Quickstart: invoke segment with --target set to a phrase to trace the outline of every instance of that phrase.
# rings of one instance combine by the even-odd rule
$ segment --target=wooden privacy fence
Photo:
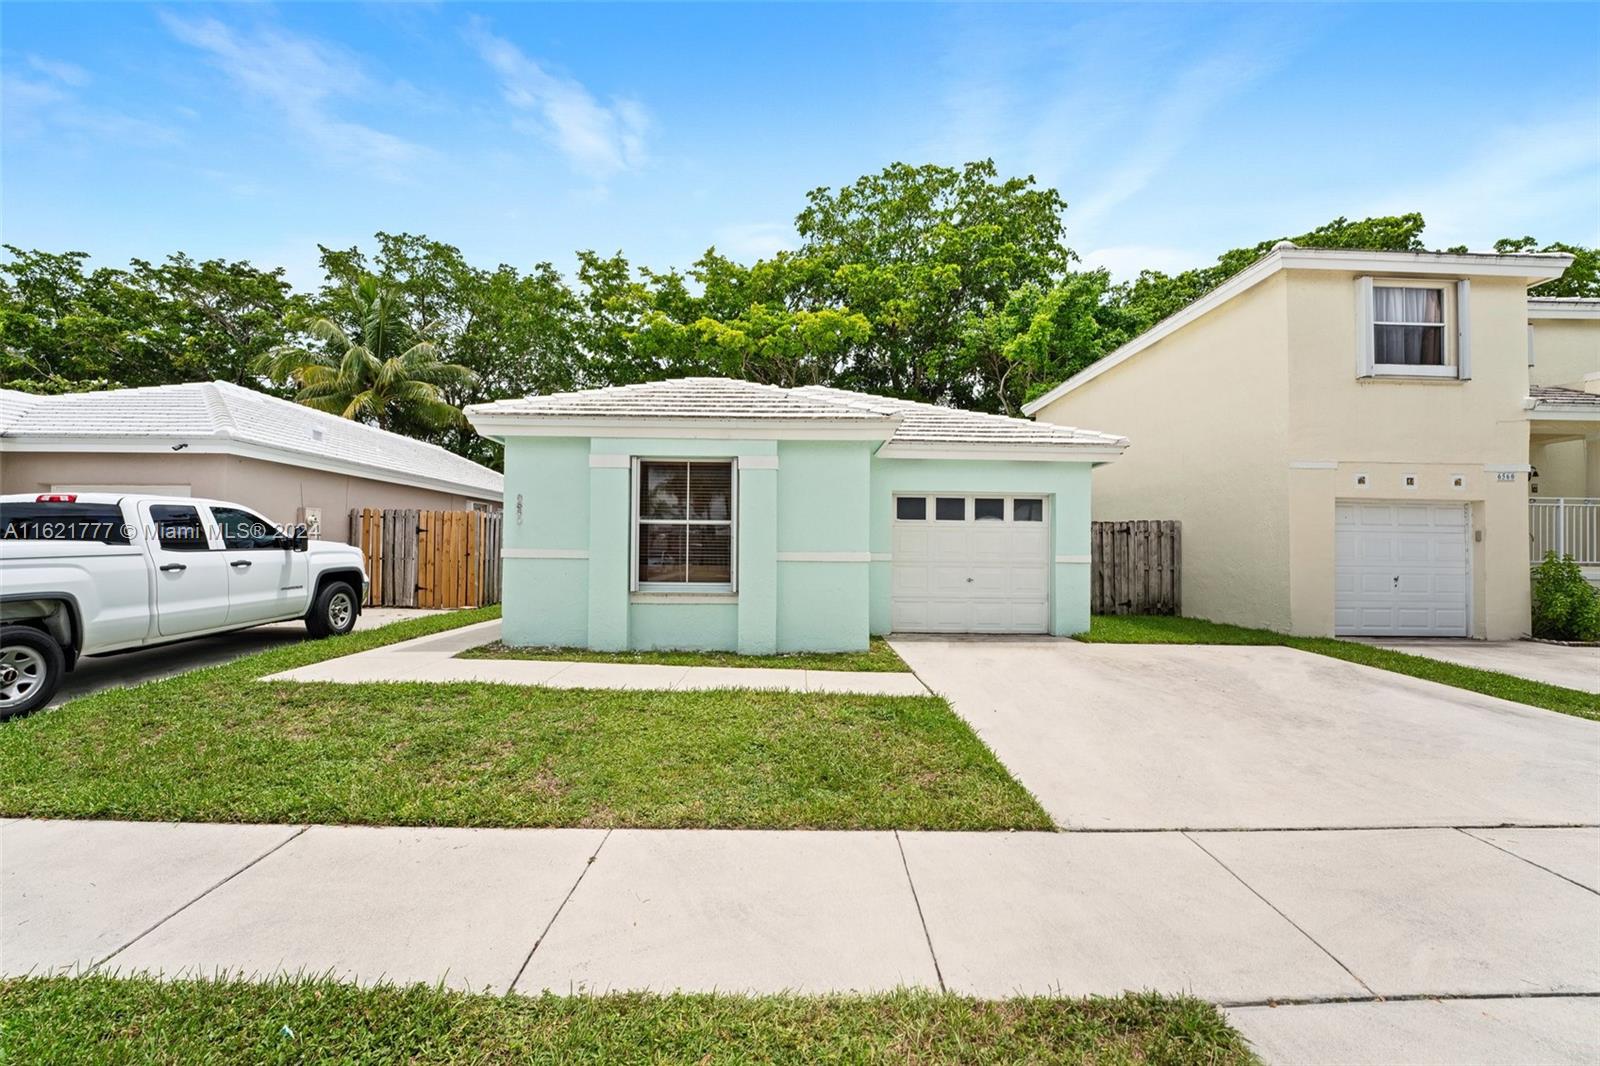
[[[350,542],[361,548],[370,582],[366,606],[434,608],[476,607],[501,601],[501,513],[484,511],[440,511],[389,509],[355,509],[350,512]]]
[[[1091,611],[1095,614],[1179,614],[1181,610],[1181,522],[1167,521],[1092,522],[1091,539]]]

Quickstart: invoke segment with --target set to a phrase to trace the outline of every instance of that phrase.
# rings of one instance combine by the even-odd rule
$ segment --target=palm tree
[[[445,399],[444,388],[471,386],[477,376],[466,366],[442,362],[432,338],[434,323],[415,328],[407,321],[404,300],[398,289],[365,275],[349,287],[348,296],[352,310],[348,327],[325,315],[296,319],[289,327],[322,343],[316,350],[282,344],[256,361],[252,368],[275,381],[295,384],[297,403],[392,430],[439,428],[460,422],[461,411]]]

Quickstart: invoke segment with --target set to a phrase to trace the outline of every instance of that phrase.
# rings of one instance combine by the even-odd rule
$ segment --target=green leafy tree
[[[283,320],[292,300],[281,270],[262,271],[244,262],[217,260],[198,261],[179,253],[158,264],[135,258],[128,269],[103,268],[87,271],[85,252],[50,253],[7,246],[8,261],[0,265],[0,380],[12,387],[28,387],[27,382],[50,382],[46,387],[69,390],[221,379],[254,386],[249,368],[256,358],[284,340]]]
[[[1000,178],[991,160],[956,168],[896,164],[839,189],[816,188],[795,221],[803,243],[791,272],[797,283],[795,303],[812,309],[828,307],[861,315],[871,324],[871,337],[844,356],[835,383],[845,387],[988,410],[1008,408],[1002,381],[1005,363],[983,339],[995,334],[978,324],[1004,311],[1014,292],[1029,283],[1046,290],[1065,279],[1074,257],[1064,243],[1064,201],[1056,190],[1037,187],[1032,178]]]
[[[526,273],[503,263],[491,271],[471,265],[457,247],[419,235],[377,233],[377,249],[370,257],[359,249],[321,249],[321,263],[329,281],[312,301],[314,312],[338,321],[350,321],[359,313],[354,294],[362,276],[375,275],[398,296],[403,317],[415,332],[425,331],[441,361],[468,368],[473,375],[440,384],[442,398],[456,408],[508,397],[567,390],[579,385],[584,359],[578,342],[583,308],[556,268],[543,261]],[[499,447],[458,419],[441,426],[422,422],[405,429],[486,465],[500,466]]]
[[[405,301],[394,288],[366,275],[349,286],[348,311],[343,321],[321,315],[296,320],[292,327],[311,343],[303,345],[285,344],[258,359],[254,370],[273,380],[294,384],[298,403],[398,432],[444,427],[461,419],[461,410],[446,399],[446,389],[467,387],[475,376],[467,367],[440,361],[429,322],[418,326],[407,320]]]
[[[1253,245],[1224,252],[1214,265],[1192,269],[1172,275],[1152,270],[1142,271],[1134,281],[1114,287],[1110,300],[1129,314],[1138,333],[1175,313],[1268,254],[1275,245],[1286,239],[1302,247],[1403,251],[1423,251],[1421,236],[1425,223],[1420,213],[1352,220],[1341,217],[1300,235],[1270,238]]]
[[[1561,252],[1573,255],[1574,261],[1560,277],[1537,286],[1531,293],[1536,296],[1600,299],[1600,249],[1558,242],[1541,245],[1533,237],[1525,236],[1520,238],[1498,240],[1494,245],[1496,252],[1511,253],[1538,251],[1543,252]]]

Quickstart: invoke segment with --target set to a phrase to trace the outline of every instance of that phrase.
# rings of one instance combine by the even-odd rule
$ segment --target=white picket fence
[[[1571,555],[1579,565],[1600,566],[1600,498],[1530,498],[1530,558],[1533,563],[1541,562],[1546,552],[1553,551],[1559,556]]]

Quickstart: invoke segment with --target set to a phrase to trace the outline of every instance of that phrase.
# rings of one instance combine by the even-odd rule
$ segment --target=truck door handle
[[[159,568],[161,572],[180,572],[186,570],[186,564],[176,563],[164,564]]]
[[[235,560],[230,563],[230,565],[235,568],[247,568],[251,566],[252,562],[248,560]]]

